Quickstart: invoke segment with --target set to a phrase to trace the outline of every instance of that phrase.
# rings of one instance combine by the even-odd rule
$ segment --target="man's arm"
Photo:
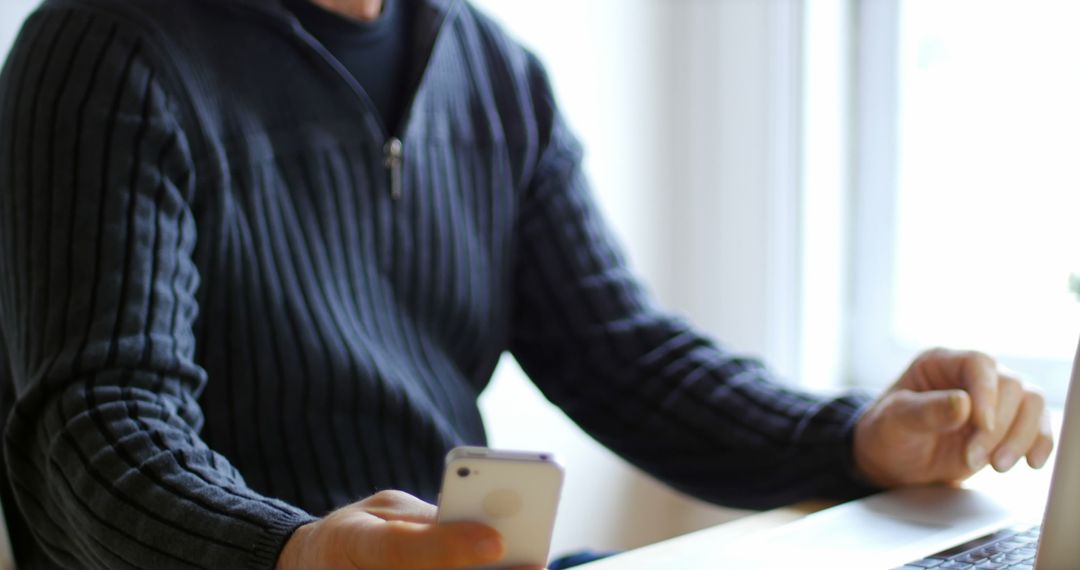
[[[518,231],[512,352],[546,395],[600,441],[655,476],[684,491],[723,504],[745,507],[767,507],[814,496],[852,496],[871,490],[853,479],[851,441],[854,424],[867,400],[856,397],[821,399],[778,386],[760,363],[729,353],[684,323],[657,310],[627,268],[592,201],[581,167],[581,150],[558,115],[539,64],[530,61],[541,153],[522,202]]]
[[[8,477],[18,506],[36,540],[56,562],[68,567],[215,568],[272,568],[285,541],[296,527],[315,519],[301,510],[251,491],[235,468],[199,440],[202,415],[196,400],[207,378],[193,359],[198,275],[191,256],[197,235],[190,204],[196,181],[188,137],[177,122],[179,103],[153,47],[124,23],[79,11],[47,10],[32,16],[18,40],[0,81],[0,262],[0,315],[17,394],[3,439]]]
[[[547,395],[596,438],[651,473],[689,493],[724,504],[749,507],[778,505],[812,496],[852,497],[879,487],[961,481],[988,464],[1003,472],[1025,456],[1032,467],[1042,467],[1054,446],[1042,396],[981,352],[926,351],[872,406],[865,397],[819,398],[778,386],[759,363],[728,353],[684,323],[657,311],[628,270],[593,204],[581,170],[581,151],[556,112],[548,84],[538,63],[531,58],[528,66],[541,152],[523,199],[519,221],[512,348],[522,365]]]

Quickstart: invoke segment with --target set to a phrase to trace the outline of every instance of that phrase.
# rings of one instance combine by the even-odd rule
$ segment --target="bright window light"
[[[1000,355],[1053,360],[1071,360],[1080,328],[1080,299],[1069,288],[1070,274],[1080,272],[1080,47],[1080,2],[1069,0],[913,0],[900,4],[898,189],[896,196],[895,285],[891,319],[892,333],[903,344],[976,347]]]

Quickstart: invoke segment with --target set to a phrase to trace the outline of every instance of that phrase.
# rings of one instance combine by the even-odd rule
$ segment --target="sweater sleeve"
[[[872,491],[857,482],[851,464],[852,429],[867,399],[852,395],[827,400],[780,386],[759,362],[729,352],[681,321],[657,309],[629,271],[590,196],[581,166],[582,151],[558,114],[541,67],[532,59],[530,73],[541,151],[524,196],[518,224],[512,350],[521,365],[548,398],[595,438],[644,470],[684,492],[724,505],[747,508],[766,508],[812,497],[848,498]]]
[[[198,180],[181,119],[181,108],[153,48],[130,26],[95,13],[50,10],[37,13],[25,25],[0,79],[0,322],[15,388],[15,403],[2,434],[7,480],[29,532],[57,565],[85,568],[272,568],[285,541],[296,527],[314,519],[302,510],[251,491],[235,468],[199,440],[202,415],[196,399],[208,379],[194,360],[195,295],[199,278],[191,257],[197,234],[190,203]]]

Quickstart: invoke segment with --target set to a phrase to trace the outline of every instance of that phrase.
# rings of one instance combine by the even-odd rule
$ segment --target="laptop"
[[[820,511],[787,524],[751,534],[729,533],[723,524],[582,566],[582,570],[651,570],[657,568],[677,568],[681,570],[712,570],[718,568],[737,568],[741,570],[818,569],[953,569],[1080,570],[1080,350],[1078,346],[1067,396],[1062,427],[1052,473],[1020,467],[1005,474],[979,473],[968,488],[918,487],[892,490]]]

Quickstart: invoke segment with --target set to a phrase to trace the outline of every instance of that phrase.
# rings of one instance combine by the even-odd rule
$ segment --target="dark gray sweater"
[[[0,414],[3,424],[2,502],[19,560],[27,567],[270,568],[294,527],[379,489],[399,488],[433,500],[445,451],[458,444],[484,444],[485,434],[476,403],[501,353],[510,349],[545,394],[599,440],[653,475],[691,494],[728,505],[764,507],[816,495],[849,495],[864,491],[850,476],[850,436],[862,399],[823,400],[781,388],[752,360],[736,357],[652,305],[627,268],[593,204],[581,168],[581,150],[557,112],[542,66],[487,19],[459,0],[425,0],[417,15],[414,51],[430,57],[400,132],[400,154],[355,80],[279,6],[271,0],[47,0],[25,25],[0,78]]]

